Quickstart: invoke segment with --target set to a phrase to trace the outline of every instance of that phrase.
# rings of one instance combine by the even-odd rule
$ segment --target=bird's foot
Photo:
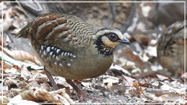
[[[102,102],[99,98],[93,97],[91,97],[87,95],[83,92],[82,91],[78,93],[79,95],[79,101],[81,101],[86,98],[97,101]]]
[[[102,102],[101,100],[94,97],[90,97],[80,90],[70,79],[66,79],[67,83],[69,83],[77,93],[79,97],[79,101],[81,101],[86,98],[93,99],[91,100],[96,100]]]

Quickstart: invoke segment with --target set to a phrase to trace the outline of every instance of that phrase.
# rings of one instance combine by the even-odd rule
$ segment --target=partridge
[[[160,38],[158,42],[157,53],[158,57],[158,61],[162,66],[163,67],[168,69],[168,71],[170,71],[173,76],[178,76],[177,72],[184,70],[184,66],[185,64],[184,60],[187,59],[187,56],[185,56],[186,51],[183,49],[186,49],[187,48],[187,44],[185,40],[186,40],[184,36],[184,30],[187,26],[184,25],[184,22],[176,22],[167,28],[167,30],[162,33]]]
[[[111,65],[113,61],[113,51],[115,47],[119,44],[128,44],[130,43],[128,39],[124,37],[120,31],[116,29],[104,28],[94,32],[90,26],[82,20],[76,16],[59,13],[48,13],[50,14],[45,14],[38,17],[22,29],[17,36],[31,39],[31,43],[36,55],[41,62],[45,69],[47,75],[52,83],[52,84],[55,89],[59,89],[55,85],[53,80],[50,74],[64,77],[67,81],[77,92],[81,97],[82,93],[70,79],[78,80],[82,80],[88,78],[93,78],[103,74],[108,70]]]

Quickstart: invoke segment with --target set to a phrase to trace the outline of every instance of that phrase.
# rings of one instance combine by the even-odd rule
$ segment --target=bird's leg
[[[58,90],[59,89],[52,76],[44,67],[44,70],[50,82],[55,90]]]
[[[80,90],[72,81],[73,80],[67,79],[66,78],[66,82],[72,86],[73,88],[77,93],[80,98],[80,102],[81,101],[85,98],[89,98],[89,99],[101,101],[102,100],[92,97],[90,97]]]
[[[73,88],[77,93],[80,98],[80,102],[81,101],[85,98],[87,98],[100,101],[102,100],[96,98],[87,96],[87,95],[78,88],[70,79],[66,79],[66,82],[72,86]],[[59,89],[52,76],[44,67],[44,70],[52,85],[55,90],[58,90]]]
[[[72,86],[73,88],[77,93],[80,98],[80,101],[84,99],[82,98],[91,98],[89,97],[76,86],[72,81],[73,80],[67,79],[66,78],[66,82]]]

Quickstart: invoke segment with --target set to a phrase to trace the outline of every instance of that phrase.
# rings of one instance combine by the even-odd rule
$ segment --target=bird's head
[[[101,29],[97,31],[94,39],[95,39],[96,48],[97,48],[99,53],[102,54],[104,54],[106,56],[112,55],[113,53],[114,48],[119,44],[130,44],[129,40],[125,37],[122,34],[119,30],[115,29],[104,28],[102,29]]]

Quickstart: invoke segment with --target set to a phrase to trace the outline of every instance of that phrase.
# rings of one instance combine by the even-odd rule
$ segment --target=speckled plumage
[[[64,77],[67,79],[76,79],[81,80],[87,78],[92,78],[100,75],[106,72],[109,68],[112,63],[113,59],[112,52],[116,45],[120,44],[122,39],[124,43],[124,38],[121,33],[121,32],[115,29],[102,29],[95,32],[92,31],[89,25],[76,16],[63,14],[53,13],[49,13],[51,14],[46,14],[38,17],[32,22],[22,29],[18,35],[20,37],[31,38],[31,42],[37,56],[42,63],[45,67],[47,71],[51,73],[52,75],[56,75]],[[129,43],[127,39],[125,43]],[[114,38],[118,38],[114,40]]]

